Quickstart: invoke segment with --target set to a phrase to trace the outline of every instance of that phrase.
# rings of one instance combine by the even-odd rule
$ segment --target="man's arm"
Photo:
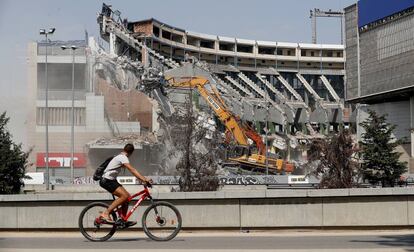
[[[151,183],[151,180],[146,178],[147,177],[142,176],[139,172],[128,163],[124,163],[126,164],[123,164],[135,177],[139,179],[143,182],[147,183]]]

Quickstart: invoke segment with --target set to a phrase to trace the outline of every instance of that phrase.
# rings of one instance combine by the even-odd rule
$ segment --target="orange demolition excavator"
[[[175,79],[177,78],[167,78],[170,88],[197,89],[200,94],[215,113],[218,118],[226,128],[226,138],[232,138],[237,144],[245,149],[242,156],[228,159],[233,162],[234,162],[243,168],[248,168],[251,170],[258,170],[263,172],[266,167],[266,147],[262,140],[262,138],[251,126],[246,123],[242,123],[239,118],[231,113],[221,97],[218,91],[213,85],[209,85],[211,91],[207,90],[206,85],[210,82],[205,77],[182,77]],[[268,158],[267,161],[267,166],[270,173],[281,173],[283,166],[283,160]],[[248,139],[251,139],[255,144],[257,149],[257,153],[251,153],[251,148]]]

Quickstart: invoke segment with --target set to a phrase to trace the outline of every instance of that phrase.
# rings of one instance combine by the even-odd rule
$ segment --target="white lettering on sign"
[[[49,164],[51,161],[55,161],[58,162],[60,167],[70,167],[71,159],[70,157],[49,157]],[[74,157],[74,162],[78,160],[78,157]],[[46,164],[46,157],[44,157],[44,161]]]
[[[121,184],[136,184],[136,178],[132,176],[120,176],[118,177],[117,178],[118,182]]]
[[[288,184],[305,184],[309,183],[309,178],[304,175],[289,175],[288,178]]]

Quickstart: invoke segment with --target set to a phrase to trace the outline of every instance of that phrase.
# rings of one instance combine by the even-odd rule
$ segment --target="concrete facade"
[[[48,50],[49,114],[49,153],[56,153],[63,156],[69,155],[71,142],[71,102],[72,94],[71,90],[72,52],[68,50],[62,51],[60,45],[75,44],[80,48],[75,51],[75,93],[74,112],[75,116],[74,127],[75,134],[74,139],[74,152],[83,154],[87,157],[86,143],[103,136],[110,136],[110,130],[104,119],[104,96],[95,96],[90,85],[89,76],[87,65],[86,41],[78,41],[56,42],[51,41],[48,45]],[[27,172],[44,172],[45,168],[39,165],[37,160],[39,154],[45,153],[45,126],[46,122],[45,93],[45,58],[46,46],[44,42],[34,43],[29,43],[28,50],[29,65],[28,70],[29,79],[28,106],[30,110],[28,114],[28,145],[34,148],[29,159],[34,165],[28,168]],[[67,167],[55,167],[51,166],[51,176],[69,177],[70,171]],[[86,168],[90,162],[86,162],[83,167],[75,169],[75,176],[86,176]]]
[[[360,139],[362,129],[358,124],[366,119],[368,110],[375,110],[379,115],[387,114],[387,121],[397,126],[394,132],[394,137],[398,139],[404,139],[404,144],[397,149],[402,153],[401,160],[408,163],[409,173],[414,173],[414,135],[412,131],[414,118],[414,103],[411,102],[414,96],[414,45],[412,47],[414,23],[414,14],[410,10],[398,12],[366,25],[358,28],[358,3],[345,8],[346,52],[346,97],[347,101],[356,105],[356,123],[358,139]]]
[[[48,82],[49,90],[48,94],[49,128],[49,154],[61,159],[71,155],[71,118],[72,94],[71,90],[72,80],[72,50],[62,50],[59,46],[76,44],[79,48],[75,51],[74,118],[74,152],[85,157],[86,161],[82,163],[82,167],[75,167],[75,177],[83,177],[93,174],[95,167],[108,157],[118,153],[123,144],[107,146],[109,152],[96,150],[90,151],[90,143],[94,143],[98,139],[108,139],[122,135],[134,134],[139,136],[142,130],[147,131],[153,130],[155,108],[149,98],[139,91],[122,91],[113,87],[103,79],[106,75],[98,71],[97,54],[99,47],[92,37],[88,41],[84,40],[76,41],[51,41],[48,45]],[[28,85],[27,106],[29,110],[27,121],[28,146],[33,147],[29,160],[33,165],[27,168],[27,172],[45,172],[45,165],[39,164],[39,159],[45,158],[46,146],[45,126],[46,122],[45,90],[46,84],[45,78],[46,44],[42,42],[33,42],[28,44]],[[50,175],[57,178],[65,178],[65,182],[69,183],[70,170],[67,162],[61,163],[59,167],[49,163]],[[147,159],[136,153],[137,162]],[[99,145],[100,150],[105,148],[105,141]],[[136,145],[137,150],[143,147]],[[113,74],[109,69],[106,73]]]
[[[153,197],[159,200],[166,200],[177,206],[183,216],[183,228],[268,228],[299,227],[310,228],[347,227],[411,227],[414,223],[414,192],[412,188],[372,188],[366,189],[303,190],[305,189],[289,190],[236,190],[212,192],[202,192],[186,193],[182,192],[168,193],[158,192],[153,188]],[[112,198],[106,193],[78,193],[64,194],[57,194],[9,195],[0,196],[0,213],[5,218],[0,218],[0,229],[53,228],[77,228],[77,222],[80,212],[90,201],[108,201]],[[133,218],[139,218],[146,207],[142,207],[134,214]],[[127,190],[134,192],[140,188],[139,186],[126,186]]]
[[[237,38],[226,37],[189,31],[166,24],[155,19],[146,20],[128,23],[128,28],[139,37],[153,49],[159,52],[166,57],[179,61],[183,61],[187,54],[190,56],[194,56],[209,63],[226,65],[231,64],[237,66],[289,68],[297,70],[297,68],[312,69],[334,69],[343,70],[344,58],[342,45],[321,45],[301,43],[276,42],[272,41],[261,41]]]

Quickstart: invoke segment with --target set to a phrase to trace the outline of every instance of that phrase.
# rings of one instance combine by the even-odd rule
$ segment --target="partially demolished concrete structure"
[[[167,156],[167,143],[159,138],[169,134],[163,118],[176,114],[175,105],[183,102],[189,93],[182,90],[165,90],[165,76],[178,77],[203,76],[218,90],[226,106],[243,121],[248,121],[263,137],[267,131],[269,151],[281,150],[285,151],[283,158],[304,161],[306,157],[303,148],[297,148],[309,140],[335,130],[349,122],[349,111],[344,105],[344,45],[306,44],[250,40],[197,33],[174,27],[154,19],[132,22],[122,21],[118,13],[104,4],[98,19],[101,37],[109,43],[109,53],[93,37],[82,40],[82,49],[76,57],[76,76],[81,76],[81,80],[75,80],[77,86],[75,107],[77,115],[75,149],[79,158],[76,176],[89,176],[102,160],[120,150],[126,142],[133,142],[138,149],[131,161],[148,175],[164,174],[173,175],[171,168],[177,160]],[[55,165],[52,176],[67,176],[69,168],[67,164],[70,117],[69,94],[70,58],[59,47],[72,42],[49,42],[49,83],[57,89],[50,91],[50,115],[51,139],[60,139],[50,145],[55,159],[64,160]],[[32,114],[29,127],[30,145],[35,146],[31,161],[36,164],[32,171],[44,172],[44,89],[43,84],[45,43],[31,43],[29,78],[33,96],[30,100],[30,106],[37,109]],[[207,126],[219,130],[223,129],[217,122],[203,99],[197,99],[201,119],[212,123]]]
[[[101,13],[98,18],[102,38],[109,42],[110,55],[125,56],[132,60],[139,61],[146,67],[160,66],[166,72],[178,74],[187,75],[189,70],[179,69],[183,62],[195,61],[198,67],[194,74],[198,74],[202,71],[206,72],[231,106],[233,113],[248,121],[256,122],[257,130],[262,132],[266,121],[270,132],[280,134],[294,134],[301,131],[303,136],[319,133],[323,134],[336,130],[344,124],[349,123],[349,110],[344,107],[344,45],[333,45],[275,42],[250,40],[197,33],[174,27],[154,19],[132,22],[122,22],[118,12],[114,13],[108,6],[104,5]]]
[[[127,59],[133,64],[139,64],[141,69],[155,69],[154,74],[160,73],[164,76],[173,77],[189,77],[202,76],[208,79],[219,91],[224,101],[231,111],[242,120],[250,122],[260,134],[267,136],[270,151],[281,150],[287,151],[282,158],[293,159],[300,162],[306,160],[306,152],[300,147],[296,152],[291,150],[315,137],[322,137],[329,132],[333,132],[350,123],[350,109],[344,106],[344,80],[345,70],[344,45],[293,43],[250,40],[197,33],[174,27],[154,19],[131,22],[121,19],[119,11],[114,11],[104,3],[102,10],[98,17],[101,37],[109,43],[109,56]],[[145,90],[152,90],[150,95],[158,101],[159,108],[163,114],[173,109],[163,97],[159,88],[149,88],[142,82],[138,88]],[[169,102],[184,102],[185,92],[169,91]]]

